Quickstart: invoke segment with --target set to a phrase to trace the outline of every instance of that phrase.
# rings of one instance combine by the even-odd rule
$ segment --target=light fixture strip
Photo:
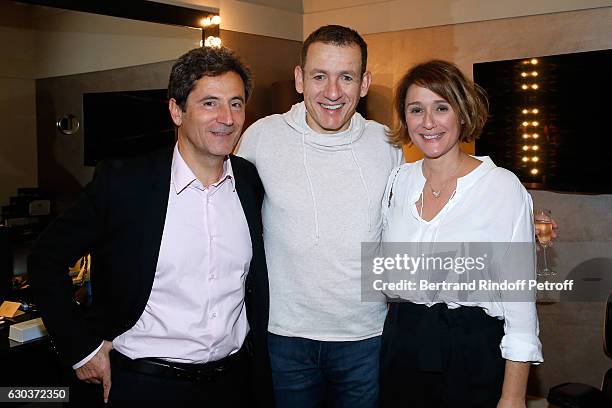
[[[530,167],[529,172],[531,176],[538,176],[540,171],[537,165],[540,161],[538,154],[541,152],[541,146],[538,142],[539,136],[538,129],[541,125],[541,121],[538,116],[541,110],[536,106],[526,104],[520,110],[523,117],[519,115],[520,131],[523,140],[522,151],[522,161],[525,166]],[[537,94],[532,94],[540,90],[540,84],[533,81],[541,75],[536,68],[539,62],[537,58],[533,58],[522,61],[523,68],[520,72],[520,78],[522,79],[521,90],[531,92],[523,94],[526,102],[529,94],[533,97],[529,101],[537,100]]]

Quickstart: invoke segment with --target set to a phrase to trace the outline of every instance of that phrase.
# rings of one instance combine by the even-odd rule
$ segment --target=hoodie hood
[[[326,134],[317,133],[309,127],[306,121],[306,117],[307,113],[304,102],[293,105],[287,113],[283,114],[283,118],[288,125],[301,135],[303,165],[307,179],[313,207],[313,220],[315,227],[315,243],[318,244],[320,235],[319,212],[313,180],[311,173],[306,145],[320,151],[326,151],[331,152],[343,150],[350,150],[351,156],[360,179],[368,205],[368,231],[371,231],[372,225],[371,211],[372,205],[372,200],[368,186],[365,179],[361,165],[353,147],[353,143],[362,137],[364,133],[366,121],[359,113],[355,112],[351,119],[348,129],[342,132]]]
[[[304,136],[304,142],[308,145],[321,150],[340,150],[349,148],[350,145],[362,137],[365,129],[366,121],[358,112],[354,113],[346,130],[336,133],[331,133],[327,134],[319,133],[310,128],[306,121],[307,110],[303,101],[292,106],[290,110],[282,115],[286,123],[297,132]]]

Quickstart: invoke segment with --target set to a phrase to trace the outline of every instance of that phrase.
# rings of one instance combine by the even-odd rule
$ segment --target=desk
[[[56,354],[51,348],[50,338],[45,337],[22,343],[8,339],[10,325],[14,322],[7,321],[0,329],[0,361],[2,361],[2,368],[0,372],[0,386],[62,386],[66,370],[62,367]],[[26,313],[14,319],[16,323],[37,317],[36,313]]]

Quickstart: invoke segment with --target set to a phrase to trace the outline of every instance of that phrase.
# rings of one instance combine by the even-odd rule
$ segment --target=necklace
[[[429,187],[434,198],[437,199],[441,196],[441,193],[445,187],[446,187],[450,180],[452,180],[457,174],[460,168],[462,163],[465,156],[462,156],[462,157],[457,167],[451,176],[446,180],[438,190],[435,190],[431,184],[432,183],[429,183]]]

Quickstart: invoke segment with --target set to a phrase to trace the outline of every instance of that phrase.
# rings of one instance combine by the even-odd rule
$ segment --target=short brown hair
[[[308,49],[313,43],[320,42],[325,44],[329,44],[337,46],[347,46],[356,45],[360,48],[361,54],[361,72],[362,76],[366,72],[367,62],[367,45],[365,41],[358,32],[350,28],[338,25],[326,25],[328,26],[323,26],[312,32],[302,44],[301,55],[301,60],[300,64],[302,69],[304,69],[306,62]]]
[[[432,60],[412,67],[403,77],[396,87],[394,103],[394,109],[399,119],[399,126],[388,133],[389,141],[396,146],[400,146],[412,143],[406,125],[405,105],[408,89],[411,85],[415,85],[426,88],[440,96],[448,102],[454,110],[460,125],[459,142],[470,142],[479,136],[488,118],[488,102],[485,91],[462,73],[457,66],[449,62],[440,60]]]
[[[174,98],[178,106],[184,111],[187,99],[194,87],[196,82],[204,76],[213,77],[222,75],[228,72],[234,72],[240,76],[244,85],[245,97],[248,101],[253,89],[253,82],[250,70],[233,51],[225,47],[201,47],[190,50],[183,55],[174,63],[172,67],[168,85],[168,98]]]

